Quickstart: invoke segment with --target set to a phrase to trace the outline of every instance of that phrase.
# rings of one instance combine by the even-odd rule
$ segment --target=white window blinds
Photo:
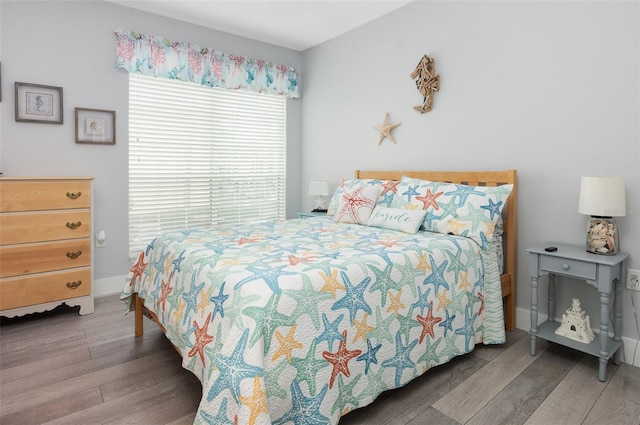
[[[216,225],[241,223],[285,218],[286,138],[286,101],[284,97],[205,87],[183,82],[130,74],[129,101],[129,223],[130,255],[135,258],[157,234],[167,231]]]

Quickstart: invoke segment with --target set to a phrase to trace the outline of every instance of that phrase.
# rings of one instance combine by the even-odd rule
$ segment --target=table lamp
[[[328,182],[325,181],[313,180],[310,184],[308,192],[308,196],[316,196],[315,203],[315,208],[311,211],[316,212],[327,212],[325,205],[324,197],[329,196],[329,189]]]
[[[581,181],[578,212],[587,215],[591,215],[587,229],[586,251],[591,253],[605,255],[615,255],[619,252],[618,247],[618,232],[613,216],[626,216],[625,190],[623,177],[619,176],[611,177],[588,177],[582,176]]]

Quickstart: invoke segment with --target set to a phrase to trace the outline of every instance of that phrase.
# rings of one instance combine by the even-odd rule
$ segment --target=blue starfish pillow
[[[491,187],[487,186],[472,186],[459,184],[436,182],[403,176],[397,190],[393,207],[413,210],[422,209],[427,211],[423,223],[424,229],[434,232],[468,237],[475,240],[484,250],[492,239],[496,225],[508,198],[513,188],[512,184]]]

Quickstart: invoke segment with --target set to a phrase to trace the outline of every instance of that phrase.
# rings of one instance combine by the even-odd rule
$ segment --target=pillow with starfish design
[[[488,243],[492,240],[496,225],[513,187],[512,184],[497,186],[475,186],[431,181],[411,178],[405,176],[401,179],[394,202],[393,207],[407,209],[422,209],[427,211],[422,226],[427,230],[439,233],[469,237],[475,241],[484,249],[488,247]]]
[[[392,204],[399,181],[372,179],[341,179],[338,184],[336,189],[329,204],[327,214],[329,216],[334,216],[338,210],[338,205],[345,190],[352,190],[359,187],[373,186],[378,188],[380,192],[376,204],[388,207]]]
[[[377,203],[380,190],[379,186],[360,186],[353,189],[344,190],[339,200],[337,210],[334,216],[334,222],[349,223],[365,225]]]

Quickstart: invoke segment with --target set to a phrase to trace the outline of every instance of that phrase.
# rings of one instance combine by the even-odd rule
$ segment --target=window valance
[[[173,42],[161,36],[145,35],[131,31],[116,30],[117,44],[117,68],[124,69],[131,73],[138,73],[151,76],[192,82],[200,85],[230,89],[237,89],[266,94],[283,95],[289,98],[299,98],[298,72],[293,68],[259,59],[253,59],[220,52],[188,43]]]

